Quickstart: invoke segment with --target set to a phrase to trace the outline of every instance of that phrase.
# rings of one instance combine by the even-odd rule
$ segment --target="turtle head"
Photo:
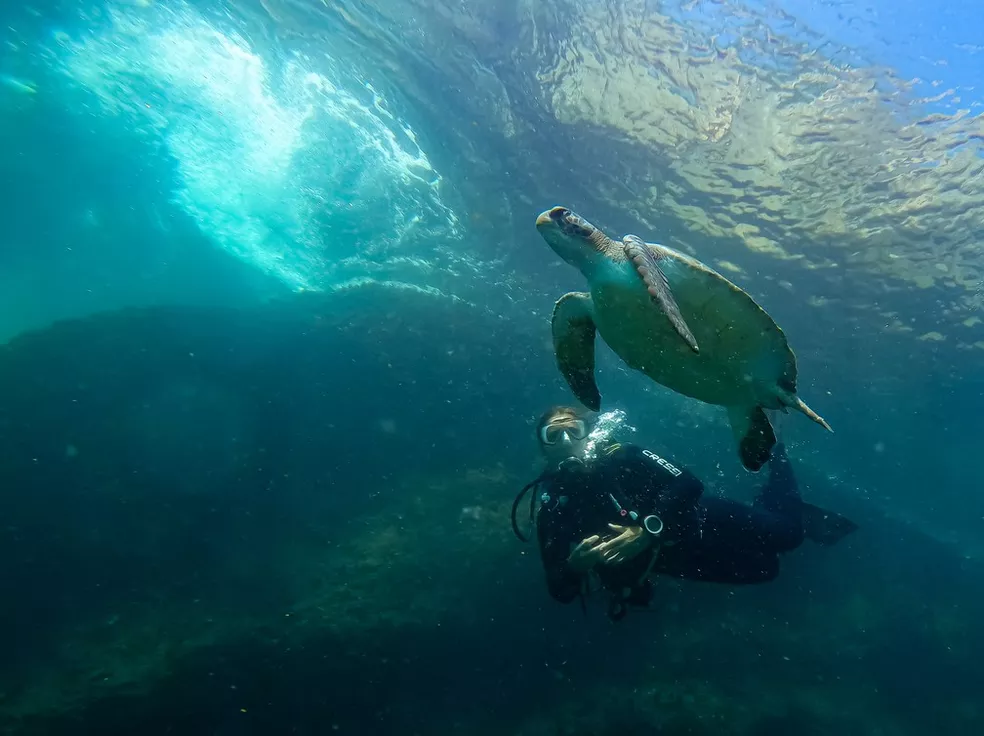
[[[540,214],[536,221],[537,230],[556,253],[566,261],[584,272],[586,268],[603,258],[614,245],[610,239],[597,228],[574,212],[567,208],[556,206]]]

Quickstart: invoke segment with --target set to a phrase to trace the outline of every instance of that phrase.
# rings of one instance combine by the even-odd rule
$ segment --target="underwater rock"
[[[62,634],[146,600],[194,600],[221,592],[222,605],[257,610],[280,604],[278,566],[295,538],[312,518],[343,525],[349,517],[386,508],[380,489],[395,489],[409,476],[482,462],[526,439],[526,419],[541,408],[534,396],[558,380],[539,336],[521,333],[493,314],[436,296],[369,285],[332,294],[307,294],[245,310],[181,307],[126,309],[63,322],[18,337],[0,348],[0,510],[0,573],[16,606],[4,606],[0,615],[0,644],[6,653],[0,683],[22,681],[20,666],[37,666],[39,653],[55,647]]]

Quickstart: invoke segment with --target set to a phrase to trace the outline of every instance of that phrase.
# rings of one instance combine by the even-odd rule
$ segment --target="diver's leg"
[[[783,514],[798,513],[801,500],[798,484],[790,461],[782,443],[777,443],[774,447],[769,464],[769,477],[761,493],[755,500],[754,506],[771,512]]]
[[[684,559],[676,559],[676,574],[692,579],[741,584],[765,582],[776,577],[779,567],[777,553],[799,545],[802,535],[801,531],[787,523],[783,516],[749,504],[730,499],[710,497],[702,500],[703,521],[701,537],[688,543],[688,552]]]
[[[754,508],[767,513],[772,517],[767,525],[773,529],[772,537],[782,542],[776,546],[776,552],[787,551],[798,547],[804,539],[803,504],[794,472],[783,443],[776,443],[770,461],[769,477],[761,493],[754,502]]]
[[[799,546],[805,537],[819,544],[828,545],[834,544],[857,529],[857,525],[845,517],[802,501],[792,466],[782,443],[776,443],[770,462],[769,478],[761,494],[755,501],[755,508],[769,512],[775,521],[771,524],[774,531],[778,529],[783,532],[772,538],[785,540],[776,551],[787,551]]]

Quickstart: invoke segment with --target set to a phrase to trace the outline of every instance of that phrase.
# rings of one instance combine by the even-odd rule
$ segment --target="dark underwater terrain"
[[[4,6],[0,68],[0,732],[20,735],[499,734],[531,735],[974,736],[983,732],[984,474],[978,462],[984,402],[981,235],[984,231],[984,123],[975,89],[974,13],[954,1],[901,43],[902,20],[925,10],[822,6],[846,16],[851,38],[817,27],[820,4],[747,2],[363,0],[196,3],[131,1]],[[835,548],[806,545],[786,557],[776,582],[743,589],[659,580],[653,609],[610,624],[600,601],[563,607],[548,598],[535,548],[514,538],[508,516],[515,493],[541,471],[531,428],[546,406],[574,401],[555,366],[548,316],[556,297],[584,283],[535,233],[535,215],[555,203],[573,207],[614,236],[631,231],[691,253],[747,289],[782,325],[798,358],[800,395],[835,427],[831,436],[798,415],[785,418],[782,430],[807,500],[850,516],[861,528]],[[741,470],[723,410],[677,396],[630,373],[602,346],[597,373],[605,408],[625,410],[632,440],[661,449],[696,472],[710,493],[751,500],[763,478]]]

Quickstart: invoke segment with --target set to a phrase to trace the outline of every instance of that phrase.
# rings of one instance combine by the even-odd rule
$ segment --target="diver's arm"
[[[537,525],[537,531],[542,563],[546,574],[548,593],[557,601],[564,604],[572,602],[580,593],[584,575],[571,567],[568,561],[571,540],[563,518],[558,512],[541,508]]]

